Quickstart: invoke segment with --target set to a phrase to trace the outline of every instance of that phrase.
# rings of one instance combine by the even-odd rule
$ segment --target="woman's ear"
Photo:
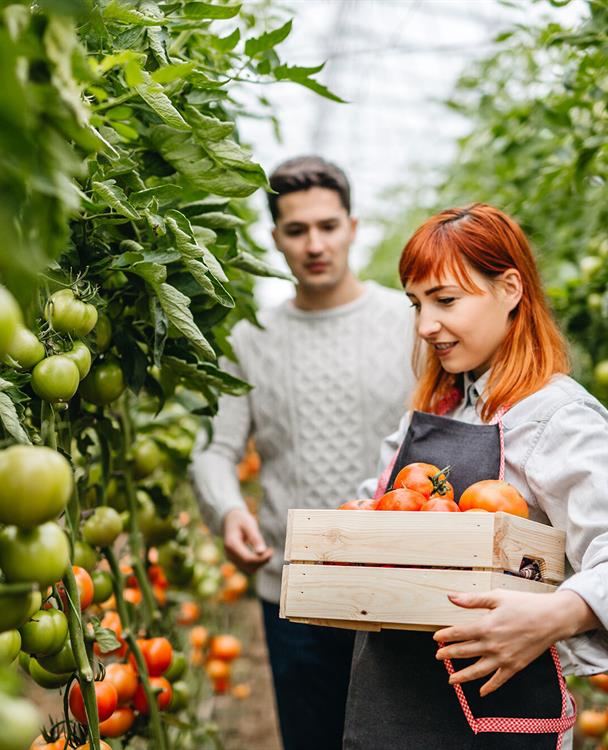
[[[509,269],[499,276],[499,280],[503,296],[509,313],[513,311],[520,302],[523,292],[523,286],[521,276],[518,270],[514,269]]]

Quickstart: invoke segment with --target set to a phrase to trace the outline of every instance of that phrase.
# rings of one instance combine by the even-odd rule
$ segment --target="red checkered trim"
[[[573,727],[576,721],[576,705],[573,698],[567,689],[562,673],[558,655],[555,646],[551,646],[550,652],[553,659],[560,688],[562,703],[561,717],[552,718],[483,717],[479,718],[474,717],[461,685],[455,683],[454,688],[464,714],[472,730],[476,734],[481,732],[514,733],[554,733],[559,734],[555,750],[560,750],[564,733]],[[454,668],[451,660],[447,658],[444,662],[447,671],[450,675],[454,673]],[[567,716],[568,702],[569,697],[573,707],[573,714]],[[440,643],[439,649],[445,644]]]

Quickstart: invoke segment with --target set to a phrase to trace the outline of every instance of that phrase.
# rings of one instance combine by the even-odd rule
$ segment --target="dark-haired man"
[[[263,330],[241,321],[233,330],[232,343],[240,364],[223,365],[255,387],[247,397],[222,397],[211,444],[198,443],[190,470],[206,520],[222,534],[228,555],[245,571],[259,570],[255,584],[261,599],[284,748],[290,750],[340,750],[354,632],[299,624],[278,619],[278,604],[288,508],[333,508],[354,496],[359,482],[374,471],[381,438],[394,430],[413,383],[410,364],[413,330],[412,312],[403,294],[357,279],[348,265],[349,250],[356,234],[357,221],[351,214],[350,186],[342,169],[314,155],[285,161],[270,175],[269,207],[274,220],[273,238],[297,280],[294,298],[260,314]],[[262,461],[261,479],[264,495],[258,520],[248,511],[241,495],[235,469],[252,434]]]

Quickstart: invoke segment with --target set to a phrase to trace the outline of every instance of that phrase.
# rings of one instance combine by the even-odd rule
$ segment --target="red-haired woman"
[[[532,519],[565,530],[569,578],[552,595],[495,590],[485,594],[454,593],[449,599],[457,606],[482,610],[471,624],[444,628],[436,632],[392,631],[358,634],[353,658],[344,741],[344,750],[565,750],[572,746],[572,707],[566,694],[561,671],[589,674],[608,670],[608,411],[568,375],[566,346],[548,309],[530,248],[522,229],[504,213],[485,204],[444,211],[425,222],[407,243],[400,261],[401,281],[417,313],[417,333],[424,347],[424,364],[411,412],[404,416],[398,432],[386,440],[382,449],[383,486],[390,486],[399,469],[415,460],[455,467],[450,477],[458,497],[464,488],[478,480],[498,478],[502,466],[504,477],[527,499]],[[376,479],[364,486],[364,494],[384,491]],[[559,655],[550,649],[558,641]],[[452,659],[453,674],[445,669]]]

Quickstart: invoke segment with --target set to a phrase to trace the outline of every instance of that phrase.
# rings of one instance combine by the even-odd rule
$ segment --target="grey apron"
[[[428,632],[386,630],[375,633],[360,632],[356,635],[347,705],[343,750],[556,750],[558,734],[486,733],[474,734],[466,719],[443,663],[435,658],[437,644]],[[457,497],[473,482],[498,477],[500,458],[499,434],[497,425],[475,425],[420,412],[414,412],[409,430],[398,454],[388,486],[391,487],[397,472],[409,463],[421,461],[443,467],[448,464],[454,467],[450,476]],[[562,713],[562,697],[555,664],[548,650],[497,690],[484,698],[479,698],[479,687],[489,678],[464,684],[463,688],[474,717],[558,718]],[[476,660],[453,660],[456,671]]]

